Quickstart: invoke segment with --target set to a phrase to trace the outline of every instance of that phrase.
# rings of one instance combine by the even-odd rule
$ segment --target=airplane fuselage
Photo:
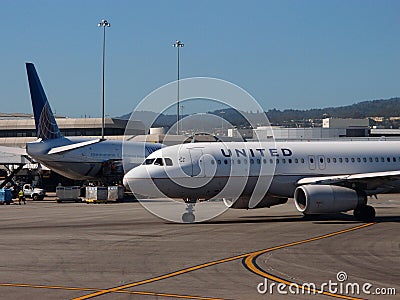
[[[86,142],[91,140],[79,138],[63,138],[42,141],[40,140],[27,144],[27,153],[37,161],[58,173],[68,178],[78,180],[84,180],[99,179],[107,177],[118,176],[122,178],[124,171],[122,167],[123,149],[124,147],[125,168],[128,170],[142,163],[145,157],[154,151],[160,148],[159,144],[149,145],[149,144],[133,142],[126,142],[113,140],[106,140],[69,150],[53,154],[49,153],[52,149]]]
[[[240,195],[251,195],[260,183],[265,183],[264,192],[271,196],[292,198],[300,180],[309,177],[332,176],[344,174],[355,174],[377,172],[395,171],[400,170],[400,142],[394,141],[354,141],[344,142],[334,141],[324,142],[293,142],[263,143],[257,142],[199,143],[179,145],[165,148],[155,152],[148,157],[146,163],[132,170],[126,174],[124,181],[134,192],[143,195],[158,197],[163,195],[173,198],[187,198],[208,199],[214,197],[236,197]],[[393,180],[390,185],[382,185],[373,181],[366,186],[359,187],[367,194],[372,194],[392,191],[398,188],[400,184],[399,180]],[[149,162],[158,158],[169,158],[172,163],[171,167],[165,164],[161,166]],[[354,186],[350,188],[359,189]]]

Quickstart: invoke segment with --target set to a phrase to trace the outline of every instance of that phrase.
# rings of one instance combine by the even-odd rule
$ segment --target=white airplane
[[[38,140],[27,144],[26,150],[27,154],[50,169],[68,178],[79,180],[105,180],[113,178],[122,178],[124,171],[122,165],[122,141],[117,141],[97,139],[77,138],[67,138],[62,136],[59,129],[34,66],[32,63],[26,63],[27,73],[33,109]],[[128,170],[142,163],[145,157],[151,153],[161,148],[161,144],[137,142],[125,142],[125,150],[129,153],[129,157],[125,156],[126,162],[125,166]]]
[[[206,200],[215,197],[224,199],[225,204],[232,208],[243,209],[269,207],[287,202],[288,198],[294,198],[296,208],[305,215],[336,213],[354,210],[355,219],[369,221],[375,219],[375,209],[367,203],[367,196],[400,191],[400,141],[316,141],[314,142],[279,142],[275,143],[251,142],[199,143],[178,145],[164,148],[153,153],[139,166],[128,172],[124,177],[125,186],[138,194],[154,197],[182,198],[188,203],[194,203],[198,200]],[[185,214],[182,218],[184,222],[194,222],[194,215]]]

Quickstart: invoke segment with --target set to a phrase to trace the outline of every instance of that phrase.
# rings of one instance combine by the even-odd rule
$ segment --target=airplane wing
[[[56,154],[72,150],[80,148],[86,146],[98,143],[102,141],[101,139],[94,139],[96,140],[91,140],[77,143],[71,144],[64,146],[57,147],[50,149],[50,151],[48,153],[49,155],[54,154]]]
[[[400,180],[400,171],[386,171],[384,172],[358,173],[359,174],[347,174],[331,176],[313,177],[306,178],[300,179],[297,183],[297,185],[313,184],[324,185],[335,185],[348,186],[354,188],[358,188],[363,190],[367,192],[367,194],[374,194],[379,191],[381,193],[387,191],[389,191],[395,187],[390,182]]]

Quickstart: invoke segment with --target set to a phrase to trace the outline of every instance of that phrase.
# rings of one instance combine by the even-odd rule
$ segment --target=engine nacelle
[[[225,205],[230,208],[237,209],[250,209],[249,207],[250,197],[246,196],[242,196],[235,200],[224,198],[223,200]],[[270,207],[276,205],[285,204],[288,200],[288,198],[273,197],[269,196],[265,196],[255,207],[251,207],[251,209],[260,208]]]
[[[296,188],[294,195],[295,204],[297,209],[304,214],[313,214],[336,213],[355,209],[358,205],[366,203],[366,196],[352,189],[344,187],[331,185],[304,185]]]

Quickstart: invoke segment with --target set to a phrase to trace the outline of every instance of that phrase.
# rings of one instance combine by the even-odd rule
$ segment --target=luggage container
[[[56,192],[57,202],[60,203],[64,201],[72,201],[79,202],[81,201],[80,194],[80,187],[78,186],[57,186],[56,188]]]
[[[120,186],[108,186],[108,193],[107,200],[110,201],[119,201],[123,199],[124,195],[124,187]]]
[[[13,202],[12,197],[12,193],[11,189],[7,188],[3,189],[0,189],[0,205],[6,204],[8,205],[12,203]]]
[[[107,187],[99,186],[97,187],[86,187],[86,197],[85,199],[86,203],[107,203],[108,188]]]

